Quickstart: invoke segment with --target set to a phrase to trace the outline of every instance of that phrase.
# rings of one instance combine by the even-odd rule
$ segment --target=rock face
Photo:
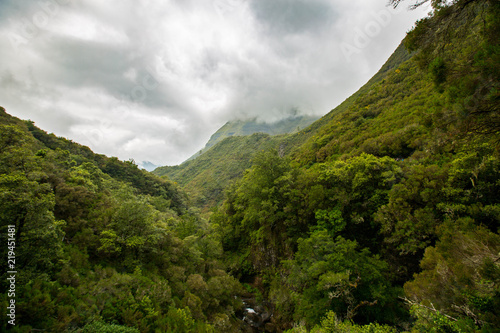
[[[268,306],[266,304],[262,305],[256,303],[254,299],[244,299],[243,302],[245,306],[243,313],[241,318],[246,325],[250,329],[245,331],[250,332],[276,332],[276,326],[271,322],[272,316],[272,309]]]

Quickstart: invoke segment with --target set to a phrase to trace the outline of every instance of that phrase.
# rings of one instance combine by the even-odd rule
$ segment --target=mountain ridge
[[[272,135],[287,134],[294,133],[305,127],[307,127],[319,118],[318,116],[298,115],[291,115],[291,116],[271,122],[260,121],[256,118],[247,119],[245,120],[239,119],[226,122],[223,126],[216,131],[210,138],[203,149],[193,155],[185,161],[183,163],[196,158],[204,153],[213,146],[228,137],[235,136],[247,136],[256,133],[263,133]]]
[[[386,75],[400,65],[412,57],[401,42],[393,53],[375,75],[347,99],[322,117],[300,130],[290,134],[271,135],[262,133],[244,136],[231,136],[229,141],[226,131],[235,127],[225,125],[211,137],[221,131],[219,136],[214,138],[214,143],[199,155],[192,158],[177,166],[165,166],[159,167],[152,171],[155,175],[167,177],[178,184],[192,196],[195,204],[205,210],[212,206],[221,202],[224,195],[224,190],[231,182],[241,177],[246,169],[250,167],[255,154],[264,149],[272,149],[281,150],[284,155],[296,154],[302,144],[308,140],[323,127],[327,125],[335,115],[345,112],[361,94],[366,94],[373,85],[383,80]],[[248,122],[241,121],[236,124],[241,127]],[[255,124],[255,120],[249,124]]]

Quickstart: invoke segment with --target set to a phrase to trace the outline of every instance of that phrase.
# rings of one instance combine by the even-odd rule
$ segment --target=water
[[[242,315],[240,318],[245,324],[248,332],[275,332],[274,326],[271,322],[272,316],[272,310],[268,306],[257,304],[255,299],[242,299],[244,306],[244,310]]]

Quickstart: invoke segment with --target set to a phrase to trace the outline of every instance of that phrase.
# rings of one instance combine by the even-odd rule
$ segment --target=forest
[[[500,44],[500,1],[491,0],[432,1],[433,15],[418,21],[390,60],[374,78],[349,99],[321,119],[296,133],[274,136],[263,134],[226,138],[189,163],[187,169],[174,168],[176,180],[170,178],[164,167],[152,173],[139,169],[134,162],[93,153],[88,147],[43,131],[31,121],[13,117],[0,107],[0,175],[1,305],[4,310],[0,330],[13,332],[124,333],[171,332],[286,332],[290,333],[365,332],[500,332]],[[14,299],[15,320],[7,315]],[[15,291],[10,279],[15,268]]]

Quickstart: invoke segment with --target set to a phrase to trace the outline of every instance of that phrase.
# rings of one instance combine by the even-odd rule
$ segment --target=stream
[[[244,305],[244,310],[237,313],[237,317],[243,321],[244,325],[242,325],[244,332],[269,332],[271,333],[276,332],[276,326],[272,321],[273,317],[273,313],[272,308],[267,302],[263,302],[263,304],[258,304],[255,299],[251,298],[242,298]]]

